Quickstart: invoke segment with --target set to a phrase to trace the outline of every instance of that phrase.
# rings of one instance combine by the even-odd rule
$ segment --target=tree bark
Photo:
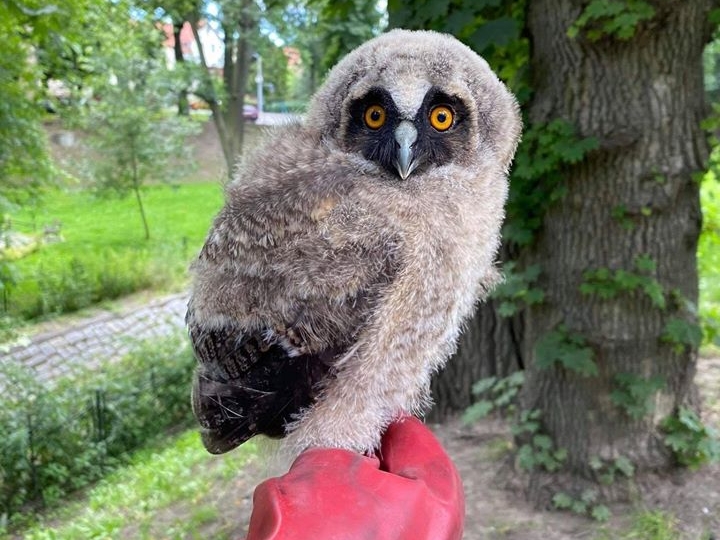
[[[173,22],[174,48],[174,55],[178,70],[185,62],[180,36],[184,21],[174,19]],[[189,116],[190,112],[188,97],[188,93],[186,88],[181,88],[178,94],[178,114],[182,116]]]
[[[231,177],[235,156],[232,152],[229,142],[229,131],[225,121],[222,107],[215,93],[212,78],[199,35],[198,29],[199,19],[195,16],[189,20],[197,46],[201,64],[205,78],[205,83],[207,87],[207,94],[203,96],[210,107],[212,113],[212,117],[215,124],[223,153],[226,162],[228,177]],[[226,42],[225,54],[228,58],[228,47]]]
[[[694,375],[697,352],[691,345],[678,351],[660,338],[671,316],[694,322],[694,316],[669,294],[674,290],[697,305],[696,247],[701,223],[698,183],[692,175],[704,169],[709,149],[699,123],[707,112],[704,97],[701,54],[710,36],[708,17],[712,0],[675,1],[654,0],[655,17],[639,24],[633,37],[626,42],[607,35],[594,42],[581,35],[572,40],[566,32],[588,3],[575,0],[530,0],[527,23],[531,42],[534,97],[529,112],[533,125],[561,118],[575,125],[582,137],[596,136],[600,146],[577,165],[563,170],[567,194],[546,213],[537,241],[527,255],[528,262],[542,265],[541,285],[546,292],[545,303],[531,307],[526,314],[523,357],[529,360],[521,402],[522,408],[542,410],[542,428],[560,447],[569,450],[565,468],[572,478],[594,479],[589,462],[594,455],[608,461],[623,456],[634,464],[636,472],[666,470],[674,464],[658,424],[680,406],[695,403]],[[584,271],[601,268],[635,271],[634,262],[639,255],[647,255],[657,263],[652,276],[662,285],[668,303],[665,309],[657,308],[643,291],[622,292],[610,300],[580,292]],[[544,370],[537,367],[535,347],[541,338],[561,325],[584,338],[593,351],[600,374],[586,378],[559,366]],[[609,399],[620,372],[644,377],[661,376],[666,386],[652,397],[655,411],[635,420]],[[529,496],[542,505],[554,492],[538,481]],[[617,208],[625,209],[625,220],[617,220]]]

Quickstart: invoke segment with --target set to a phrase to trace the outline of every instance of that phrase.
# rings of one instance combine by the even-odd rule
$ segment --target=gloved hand
[[[379,457],[367,457],[348,450],[316,448],[305,451],[295,461],[286,475],[265,481],[256,488],[247,540],[459,540],[462,536],[464,516],[464,497],[460,478],[453,464],[436,438],[417,418],[407,416],[391,424],[383,437]]]

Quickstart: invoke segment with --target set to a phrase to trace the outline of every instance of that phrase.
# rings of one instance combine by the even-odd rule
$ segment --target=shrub
[[[140,344],[136,350],[120,361],[108,363],[98,371],[86,372],[56,381],[51,385],[40,383],[28,370],[16,365],[0,364],[0,386],[6,386],[0,405],[0,432],[4,434],[0,444],[0,515],[6,518],[19,511],[54,502],[66,494],[96,480],[125,460],[127,452],[141,446],[171,427],[188,423],[191,417],[189,402],[189,384],[194,361],[185,341],[175,338],[159,342],[152,340]]]

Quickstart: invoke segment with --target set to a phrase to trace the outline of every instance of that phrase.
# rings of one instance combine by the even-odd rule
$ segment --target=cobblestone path
[[[0,352],[0,363],[11,361],[21,363],[35,370],[39,380],[45,381],[70,372],[79,367],[95,367],[110,358],[117,358],[129,352],[138,341],[169,336],[181,331],[184,326],[184,318],[188,297],[187,292],[154,299],[143,305],[122,308],[116,312],[104,312],[59,328],[35,335],[25,344],[14,346],[6,352]]]

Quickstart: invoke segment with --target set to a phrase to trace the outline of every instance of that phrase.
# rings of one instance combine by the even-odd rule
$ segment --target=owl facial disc
[[[414,155],[413,148],[415,142],[418,134],[416,127],[410,121],[404,120],[397,126],[394,132],[395,140],[399,146],[397,150],[397,156],[395,161],[395,165],[402,180],[405,180],[416,167],[418,162]]]

